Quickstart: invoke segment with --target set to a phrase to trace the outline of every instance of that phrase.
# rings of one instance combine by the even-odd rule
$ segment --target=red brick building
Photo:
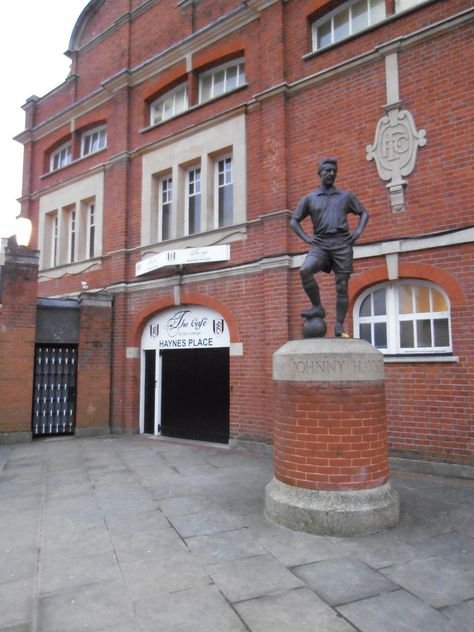
[[[116,432],[144,432],[216,441],[239,440],[272,441],[272,354],[287,340],[301,336],[300,308],[306,304],[298,273],[306,248],[289,229],[289,219],[299,199],[318,184],[316,169],[320,158],[329,155],[339,159],[338,187],[354,191],[371,215],[369,225],[355,248],[355,271],[351,278],[349,328],[384,352],[391,454],[472,464],[474,455],[472,314],[474,310],[472,189],[474,12],[472,0],[352,0],[348,2],[304,0],[91,0],[77,21],[70,42],[71,73],[64,83],[42,98],[32,97],[25,103],[26,129],[17,138],[25,147],[22,214],[33,219],[35,246],[40,252],[38,294],[53,300],[113,299],[112,315],[100,325],[111,335],[110,365],[85,376],[78,368],[77,397],[89,403],[76,411],[76,430],[100,426]],[[321,274],[330,333],[334,324],[334,280]],[[82,365],[104,362],[91,341]],[[78,353],[89,332],[82,315]]]

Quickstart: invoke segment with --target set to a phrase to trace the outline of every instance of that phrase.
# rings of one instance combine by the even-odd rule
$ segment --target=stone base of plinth
[[[277,524],[291,529],[320,535],[341,536],[367,535],[394,527],[398,523],[399,513],[399,498],[397,492],[391,488],[390,483],[371,489],[352,491],[323,491],[291,486],[274,479],[266,486],[265,497],[265,514],[268,519]]]

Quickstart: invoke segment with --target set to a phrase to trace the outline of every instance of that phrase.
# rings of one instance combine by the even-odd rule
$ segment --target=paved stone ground
[[[266,521],[262,514],[264,489],[272,474],[272,459],[261,454],[143,438],[110,437],[91,439],[54,439],[0,448],[0,630],[4,632],[273,632],[400,632],[474,632],[474,481],[399,473],[391,480],[401,497],[401,520],[394,530],[376,535],[348,539],[312,536],[280,528]]]

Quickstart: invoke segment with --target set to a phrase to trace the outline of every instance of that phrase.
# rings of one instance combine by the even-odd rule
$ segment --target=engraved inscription
[[[313,360],[307,360],[293,361],[294,367],[299,374],[342,374],[344,367],[345,361],[335,359],[333,360],[323,360],[319,361]]]
[[[352,360],[352,365],[353,371],[358,372],[368,372],[372,371],[383,370],[384,362],[383,364],[383,359],[370,359],[368,360]]]

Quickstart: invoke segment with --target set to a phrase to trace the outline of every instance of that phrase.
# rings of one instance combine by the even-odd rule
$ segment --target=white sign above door
[[[183,305],[167,310],[156,315],[147,324],[142,335],[142,349],[202,349],[230,347],[230,334],[227,324],[222,316],[217,312],[207,307],[196,305]]]
[[[179,265],[205,263],[221,261],[226,261],[230,259],[230,244],[221,245],[196,248],[189,248],[164,251],[150,257],[141,261],[136,264],[136,275],[138,276],[169,265]]]

